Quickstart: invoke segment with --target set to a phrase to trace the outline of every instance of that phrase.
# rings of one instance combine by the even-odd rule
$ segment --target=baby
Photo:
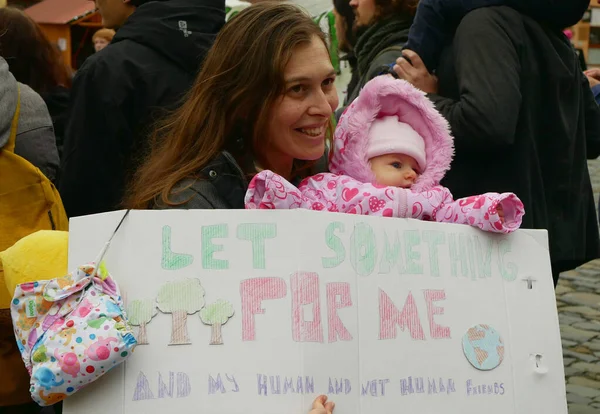
[[[449,167],[454,150],[448,124],[425,95],[407,82],[387,76],[380,76],[367,83],[356,100],[350,105],[342,116],[335,132],[333,154],[330,163],[330,173],[322,173],[303,180],[297,188],[280,176],[268,170],[260,172],[251,181],[245,200],[247,209],[284,209],[301,208],[366,215],[410,218],[431,221],[468,224],[490,232],[509,233],[519,228],[524,212],[523,203],[512,193],[488,193],[454,201],[450,191],[439,184]]]
[[[575,24],[580,20],[590,4],[590,0],[420,0],[416,16],[409,33],[409,38],[405,48],[415,51],[421,58],[431,73],[437,68],[438,61],[444,46],[452,40],[453,34],[461,19],[469,12],[478,8],[494,6],[508,6],[526,14],[545,25],[554,30],[562,30]]]

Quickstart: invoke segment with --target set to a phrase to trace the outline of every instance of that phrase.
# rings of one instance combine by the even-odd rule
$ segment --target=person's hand
[[[417,88],[427,93],[437,93],[438,89],[438,81],[437,77],[429,73],[425,65],[417,53],[410,50],[404,50],[402,55],[410,60],[411,64],[403,57],[398,58],[393,68],[398,77],[407,81]]]
[[[596,68],[594,69],[589,69],[585,71],[584,72],[584,73],[588,78],[591,77],[599,81],[600,81],[600,69],[596,69]]]
[[[599,80],[594,77],[587,75],[586,76],[587,78],[589,83],[592,88],[600,84],[600,80]]]
[[[496,208],[498,215],[502,224],[506,223],[505,222],[505,218],[503,208],[501,204],[498,204]]]
[[[328,397],[324,395],[321,395],[314,400],[313,404],[312,409],[308,414],[332,414],[335,407],[335,404],[332,402],[327,402]]]
[[[588,80],[591,88],[592,87],[593,87],[600,84],[600,69],[590,69],[585,71],[584,72],[584,73]]]

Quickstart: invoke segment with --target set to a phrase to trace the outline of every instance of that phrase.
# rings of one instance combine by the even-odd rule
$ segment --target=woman
[[[347,86],[347,92],[353,91],[359,79],[357,67],[357,60],[353,50],[356,39],[354,28],[355,14],[350,4],[350,0],[333,0],[334,7],[333,11],[335,19],[335,29],[338,42],[338,49],[346,54],[342,59],[347,61],[350,67],[351,73],[351,78]],[[344,101],[344,106],[348,103]]]
[[[312,173],[311,169],[324,154],[326,140],[332,133],[331,117],[339,102],[334,84],[335,72],[330,60],[323,33],[310,17],[294,5],[269,2],[261,2],[242,11],[223,27],[209,53],[191,91],[182,106],[163,122],[154,135],[154,147],[149,157],[137,172],[125,203],[130,208],[196,208],[215,209],[244,208],[244,197],[249,179],[261,169],[269,169],[291,181],[296,181]]]
[[[43,98],[48,108],[53,123],[57,146],[61,155],[62,145],[67,119],[67,111],[69,99],[69,89],[71,85],[71,72],[62,61],[59,50],[46,38],[37,24],[21,10],[10,7],[0,9],[0,27],[2,31],[0,38],[0,54],[8,63],[10,72],[14,75],[17,81],[29,86]]]

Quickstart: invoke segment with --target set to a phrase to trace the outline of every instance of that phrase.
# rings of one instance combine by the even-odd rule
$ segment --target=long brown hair
[[[8,63],[9,69],[18,81],[29,86],[38,93],[44,93],[58,86],[71,87],[71,75],[70,70],[63,62],[59,51],[44,35],[39,25],[22,11],[12,7],[0,8],[0,54]]]
[[[191,90],[182,106],[159,124],[152,137],[153,148],[149,157],[138,170],[131,184],[124,204],[130,208],[147,208],[159,197],[165,204],[170,204],[169,195],[176,184],[186,177],[199,177],[200,171],[223,150],[227,150],[247,169],[246,174],[254,173],[248,166],[255,162],[265,168],[270,168],[269,162],[261,155],[260,146],[264,144],[268,123],[269,111],[285,89],[284,70],[291,57],[296,46],[310,42],[316,35],[325,43],[324,35],[316,23],[303,11],[295,5],[269,1],[255,4],[243,10],[225,25],[218,35]],[[295,162],[296,167],[307,163]],[[253,162],[243,162],[249,159]]]

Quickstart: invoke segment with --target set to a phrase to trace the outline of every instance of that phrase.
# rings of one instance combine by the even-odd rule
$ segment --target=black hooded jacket
[[[555,281],[559,272],[570,269],[599,256],[599,238],[592,189],[586,160],[600,156],[600,112],[581,69],[574,49],[560,30],[552,30],[508,7],[495,7],[476,10],[465,17],[459,26],[451,46],[442,57],[438,70],[440,95],[429,95],[449,123],[455,138],[456,155],[451,168],[442,183],[450,188],[455,198],[492,191],[516,193],[526,205],[522,228],[548,229],[552,262]]]
[[[65,139],[59,188],[67,213],[70,217],[109,211],[118,208],[124,194],[126,183],[147,148],[148,135],[153,125],[166,109],[174,108],[189,89],[207,52],[225,21],[225,0],[169,0],[148,2],[139,6],[119,30],[109,46],[88,58],[75,77],[70,108],[70,117]]]

